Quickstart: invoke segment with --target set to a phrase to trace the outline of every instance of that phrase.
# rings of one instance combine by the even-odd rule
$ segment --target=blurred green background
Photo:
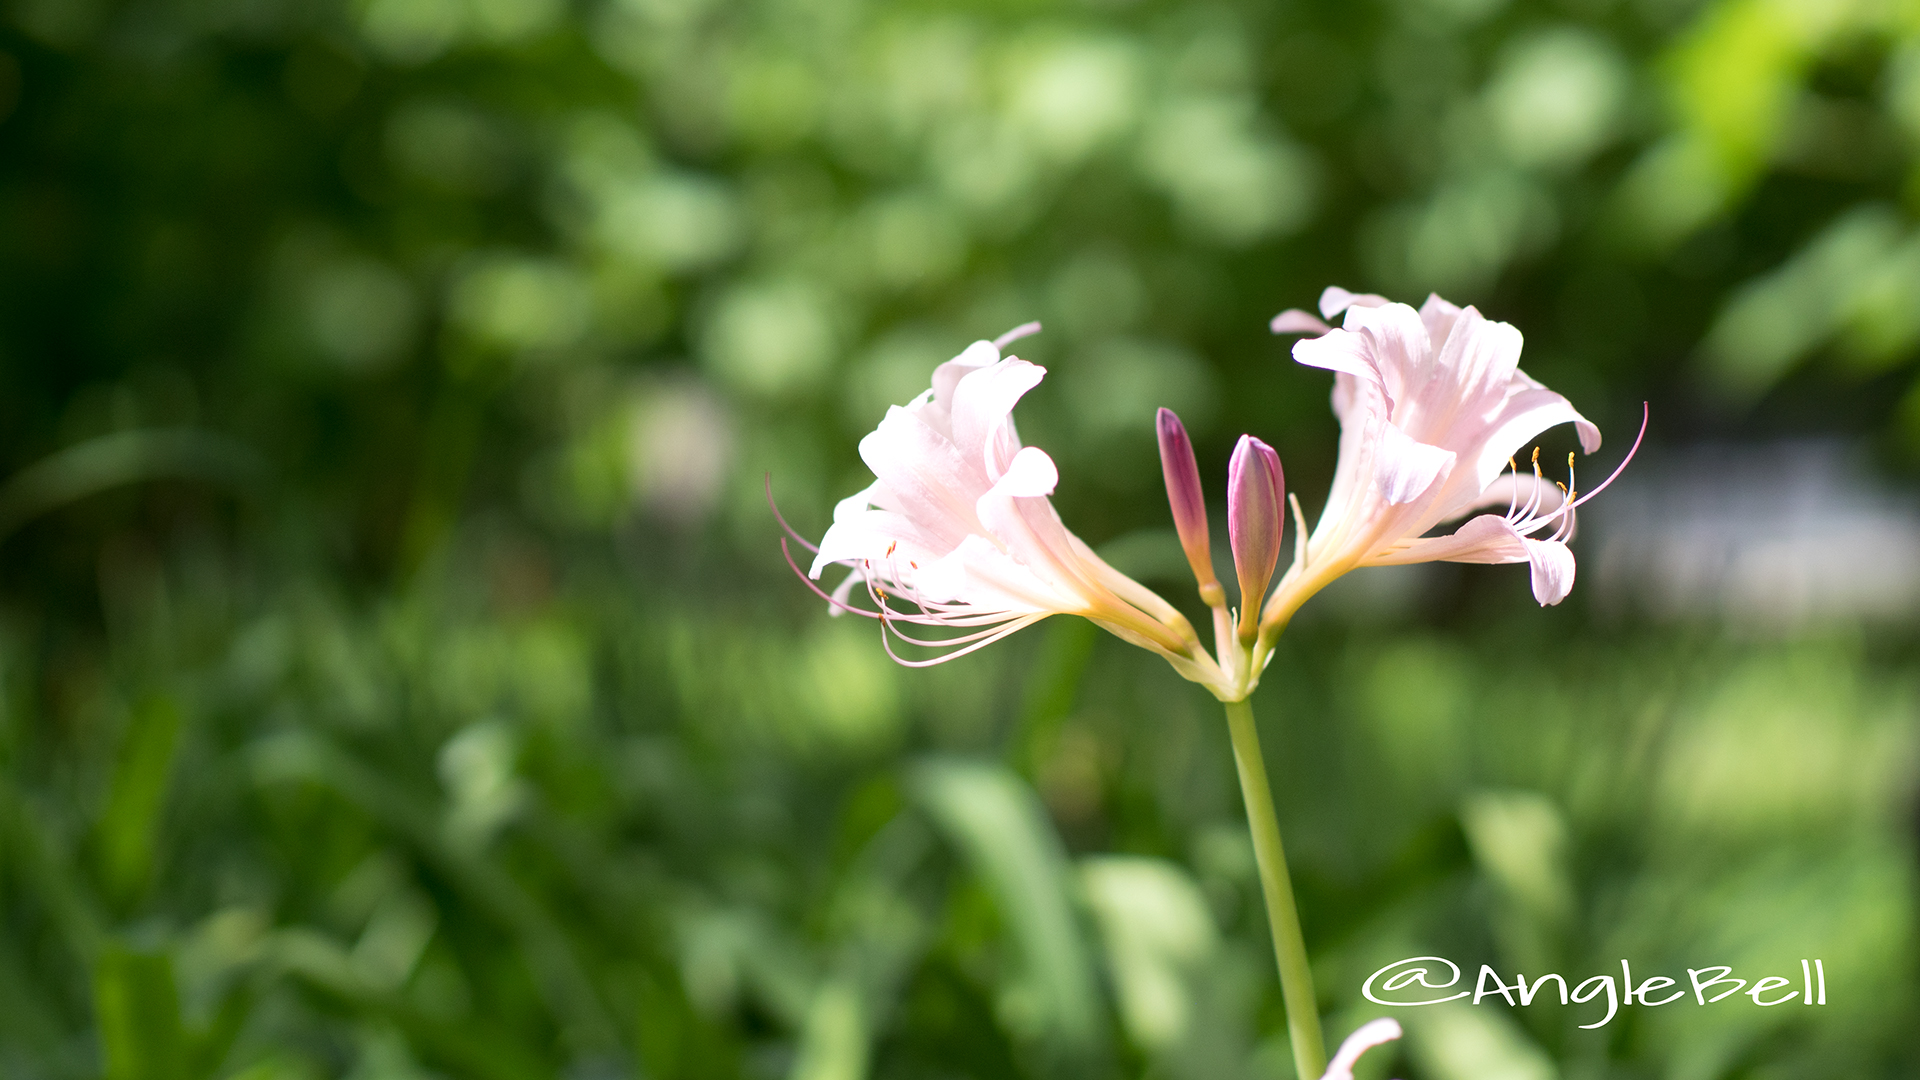
[[[1920,1072],[1914,797],[1920,518],[1920,16],[1910,4],[1801,0],[979,0],[10,0],[0,38],[0,1074],[25,1078],[875,1080],[978,1077],[1282,1080],[1293,1075],[1223,725],[1214,703],[1150,656],[1064,619],[929,672],[892,667],[870,624],[830,619],[781,562],[762,477],[803,532],[866,482],[856,439],[968,342],[1038,317],[1047,330],[1019,350],[1052,372],[1019,412],[1024,436],[1058,459],[1069,526],[1170,597],[1192,602],[1158,482],[1152,409],[1172,405],[1193,429],[1216,505],[1231,439],[1248,430],[1274,443],[1312,514],[1336,448],[1325,373],[1296,367],[1265,321],[1335,283],[1417,301],[1430,288],[1523,328],[1528,369],[1603,425],[1609,469],[1651,401],[1649,449],[1589,516],[1574,599],[1539,611],[1519,567],[1365,572],[1309,605],[1256,697],[1332,1038],[1374,1014],[1359,985],[1381,963],[1428,952],[1511,971],[1785,974],[1822,957],[1831,1005],[1632,1008],[1594,1032],[1589,1006],[1403,1010],[1410,1037],[1365,1062],[1367,1080],[1890,1077]]]

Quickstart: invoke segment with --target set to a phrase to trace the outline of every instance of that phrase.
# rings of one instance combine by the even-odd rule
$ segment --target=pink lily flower
[[[907,666],[926,666],[963,656],[1057,613],[1079,615],[1160,656],[1226,703],[1244,700],[1256,687],[1281,628],[1308,597],[1351,568],[1438,560],[1532,563],[1535,596],[1544,604],[1560,602],[1572,586],[1574,509],[1613,478],[1582,498],[1534,473],[1499,475],[1518,447],[1555,423],[1574,422],[1589,453],[1599,447],[1599,431],[1565,400],[1518,370],[1519,333],[1433,296],[1420,311],[1331,288],[1321,299],[1327,317],[1346,312],[1344,330],[1295,310],[1274,319],[1275,331],[1317,331],[1321,336],[1295,344],[1297,360],[1336,371],[1334,403],[1343,431],[1335,481],[1319,526],[1308,535],[1296,500],[1286,496],[1279,456],[1261,440],[1243,435],[1228,467],[1228,527],[1240,600],[1236,611],[1212,567],[1204,498],[1190,441],[1178,418],[1163,408],[1157,421],[1162,464],[1175,525],[1214,625],[1215,650],[1205,650],[1187,619],[1163,598],[1109,566],[1062,524],[1049,499],[1060,477],[1045,451],[1021,445],[1010,414],[1020,398],[1043,379],[1044,369],[1001,351],[1039,324],[973,345],[934,371],[931,387],[905,406],[895,406],[859,446],[875,483],[840,502],[818,547],[786,530],[816,556],[802,576],[838,612],[878,618],[889,654]],[[1296,526],[1294,559],[1269,597],[1290,502]],[[1427,536],[1433,526],[1502,502],[1505,511],[1474,516],[1451,535]],[[850,568],[831,594],[815,583],[832,563]],[[903,659],[894,641],[944,651],[928,659]],[[959,630],[939,638],[912,637],[903,626]],[[865,588],[871,608],[852,603],[853,589]]]
[[[1611,483],[1619,471],[1584,496],[1573,489],[1572,454],[1566,486],[1542,478],[1535,451],[1531,476],[1520,472],[1513,459],[1521,447],[1551,426],[1572,422],[1586,454],[1600,448],[1601,432],[1566,400],[1517,368],[1523,338],[1517,329],[1431,295],[1419,310],[1378,297],[1329,287],[1319,303],[1326,319],[1346,313],[1340,330],[1301,310],[1285,311],[1271,323],[1275,333],[1315,333],[1292,348],[1296,361],[1336,372],[1332,404],[1343,428],[1336,473],[1323,514],[1312,532],[1297,534],[1295,561],[1262,612],[1263,638],[1276,633],[1307,598],[1349,569],[1437,561],[1531,564],[1533,595],[1543,606],[1561,602],[1572,589],[1577,564],[1566,542],[1574,533],[1576,508]],[[1452,533],[1428,535],[1437,525],[1501,506],[1469,518]]]
[[[1057,613],[1083,616],[1129,642],[1159,653],[1187,678],[1210,685],[1225,681],[1217,664],[1200,645],[1189,621],[1165,600],[1106,563],[1062,524],[1049,499],[1059,480],[1056,465],[1042,449],[1021,445],[1011,415],[1016,402],[1042,380],[1046,369],[1000,351],[1009,343],[1038,330],[1038,323],[1022,326],[994,341],[979,341],[934,371],[931,387],[905,406],[892,407],[877,429],[861,440],[859,453],[877,477],[872,485],[840,502],[805,577],[816,582],[830,564],[846,565],[851,572],[827,598],[836,613],[851,612],[880,618],[888,653],[907,666],[926,666],[963,656]],[[908,660],[894,652],[893,639],[946,652],[930,659]],[[963,633],[937,639],[910,636],[903,628],[912,625],[956,629]],[[857,607],[850,602],[855,587],[864,587],[874,607]]]

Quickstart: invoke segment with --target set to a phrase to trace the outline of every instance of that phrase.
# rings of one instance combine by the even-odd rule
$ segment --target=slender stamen
[[[857,585],[865,583],[867,579],[864,570],[853,567],[840,584],[833,589],[831,597],[844,603],[851,594],[853,588]],[[845,612],[837,608],[830,609],[830,615],[837,617]]]
[[[1523,520],[1532,520],[1538,512],[1540,508],[1544,482],[1538,464],[1538,449],[1536,448],[1533,459],[1533,475],[1535,483],[1523,515]]]
[[[777,521],[784,531],[796,541],[813,553],[818,554],[818,547],[809,541],[790,526],[775,503],[771,489],[771,473],[767,472],[764,476],[764,485],[767,502]]]
[[[982,612],[974,605],[924,601],[916,588],[894,579],[891,583],[896,593],[920,609],[920,614],[901,611],[886,603],[886,592],[869,584],[869,593],[878,609],[877,615],[885,620],[921,625],[961,629],[982,626],[997,626],[1011,619],[1023,617],[1022,613],[1003,610]]]
[[[1635,455],[1640,447],[1650,420],[1650,404],[1643,401],[1643,424],[1630,451],[1611,475],[1598,486],[1581,497],[1573,506],[1577,507],[1598,494],[1608,486],[1618,477]]]
[[[1550,539],[1563,542],[1570,538],[1575,515],[1570,512],[1572,501],[1572,491],[1566,487],[1555,483],[1560,486],[1563,494],[1562,506],[1556,510],[1555,515],[1560,519]]]
[[[856,607],[826,592],[803,571],[792,558],[786,539],[782,538],[780,543],[783,554],[789,566],[804,585],[839,611],[875,618],[880,618],[879,613]],[[854,569],[853,573],[860,572]]]
[[[850,568],[849,580],[840,587],[847,587],[856,579],[866,585],[868,594],[879,610],[863,609],[851,604],[845,598],[826,592],[799,568],[782,538],[782,552],[790,568],[806,587],[828,603],[838,612],[855,614],[884,621],[905,622],[920,625],[966,628],[978,626],[1001,626],[1009,620],[1026,617],[1012,612],[976,613],[969,616],[958,616],[947,613],[948,605],[935,604],[931,610],[922,605],[922,615],[898,611],[885,602],[884,582],[877,582],[871,571],[870,563],[865,573],[858,567]],[[952,611],[970,611],[969,605],[950,605]]]
[[[1571,539],[1575,526],[1576,517],[1574,513],[1568,512],[1561,516],[1560,522],[1550,539],[1564,543]]]
[[[1563,513],[1568,513],[1596,496],[1618,478],[1637,453],[1643,441],[1650,419],[1650,404],[1643,401],[1643,423],[1629,452],[1611,474],[1596,487],[1568,503],[1544,520],[1549,520]]]
[[[903,658],[892,648],[889,632],[898,637],[898,631],[893,628],[890,622],[883,620],[883,646],[894,661],[906,667],[921,668],[933,666],[953,660],[994,643],[1045,618],[1049,613],[1037,613],[1016,620],[991,636],[950,653],[925,660],[914,661]]]
[[[938,649],[964,645],[1001,632],[1004,628],[1004,622],[988,628],[950,639],[923,639],[910,636],[893,624],[896,620],[888,619],[889,627],[895,636],[901,640],[921,647]]]

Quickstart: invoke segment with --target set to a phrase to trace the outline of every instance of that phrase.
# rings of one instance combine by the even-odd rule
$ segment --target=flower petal
[[[960,601],[984,611],[1014,611],[1027,612],[1073,610],[1077,602],[1055,590],[1032,571],[987,538],[976,534],[966,537],[949,555],[919,569],[913,583],[920,595],[914,598],[926,602]]]
[[[942,537],[948,550],[977,527],[974,503],[988,485],[980,461],[963,459],[956,447],[916,412],[893,406],[876,430],[860,440],[859,454],[892,497],[896,509],[931,534]]]
[[[809,576],[817,579],[826,566],[835,563],[858,564],[871,561],[883,568],[890,563],[909,565],[915,562],[926,564],[944,555],[952,546],[937,536],[933,536],[902,514],[884,509],[870,509],[846,520],[836,521],[823,537]]]
[[[1353,1069],[1361,1055],[1367,1050],[1402,1037],[1402,1028],[1398,1022],[1390,1018],[1379,1018],[1362,1025],[1345,1039],[1335,1054],[1321,1080],[1353,1080]]]
[[[1319,335],[1329,331],[1331,327],[1319,318],[1301,309],[1289,309],[1277,315],[1270,322],[1271,333],[1277,334],[1300,333]]]
[[[1017,563],[1060,598],[1053,610],[1083,614],[1110,591],[1100,584],[1097,571],[1082,560],[1070,534],[1047,498],[1013,495],[1019,482],[1036,483],[1044,478],[1038,465],[1030,457],[1021,466],[1022,475],[1015,485],[999,485],[979,499],[978,511],[987,533]],[[1045,461],[1047,471],[1052,469],[1051,459]]]
[[[992,481],[1009,463],[999,455],[1018,450],[1017,439],[1009,438],[1011,413],[1018,401],[1044,378],[1045,369],[1018,358],[1010,358],[991,365],[975,369],[956,382],[951,399],[950,427],[954,444],[964,458],[977,461],[987,477]]]
[[[950,408],[956,386],[962,378],[976,370],[997,363],[1001,358],[1000,350],[990,341],[981,340],[974,342],[954,358],[936,368],[932,378],[932,388],[935,401]]]
[[[1319,300],[1318,305],[1324,317],[1328,319],[1352,307],[1372,307],[1383,306],[1389,303],[1388,299],[1375,294],[1356,294],[1337,286],[1329,286],[1323,292]]]
[[[1529,555],[1521,536],[1503,516],[1488,514],[1472,518],[1451,534],[1414,540],[1403,548],[1368,560],[1368,565],[1400,565],[1436,561],[1490,564],[1500,564],[1528,561]]]
[[[1567,545],[1561,541],[1524,539],[1532,571],[1531,576],[1533,593],[1542,607],[1558,604],[1569,595],[1574,584],[1576,569],[1575,559]]]
[[[1433,363],[1433,343],[1418,313],[1406,304],[1394,303],[1376,307],[1357,307],[1349,309],[1345,322],[1346,329],[1358,332],[1367,339],[1372,362],[1385,391],[1391,408],[1405,396],[1409,387],[1424,386]]]
[[[1380,493],[1390,505],[1402,505],[1413,502],[1430,489],[1456,461],[1454,452],[1416,441],[1394,423],[1381,424],[1375,464],[1375,482]]]
[[[1565,423],[1575,423],[1584,454],[1591,454],[1601,447],[1601,435],[1597,427],[1578,412],[1565,397],[1542,386],[1520,372],[1515,372],[1515,383],[1523,382],[1517,390],[1510,392],[1496,415],[1490,419],[1481,449],[1474,462],[1475,476],[1482,488],[1492,481],[1523,446],[1549,428]]]
[[[1484,437],[1485,418],[1497,412],[1507,397],[1524,344],[1521,333],[1510,324],[1486,320],[1471,306],[1452,317],[1446,337],[1433,339],[1441,343],[1428,384],[1417,391],[1409,389],[1409,396],[1433,428],[1419,434],[1428,441],[1461,447],[1478,444]]]
[[[1377,384],[1381,382],[1381,374],[1374,360],[1371,344],[1365,337],[1351,330],[1336,329],[1316,338],[1307,338],[1296,342],[1291,351],[1295,360],[1301,364],[1347,374]]]
[[[1450,333],[1455,320],[1463,309],[1431,293],[1418,312],[1427,327],[1430,339],[1434,341],[1444,341]]]
[[[1015,455],[1006,471],[987,495],[1004,495],[1018,497],[1035,497],[1051,495],[1058,482],[1057,467],[1049,455],[1037,447],[1025,447]]]

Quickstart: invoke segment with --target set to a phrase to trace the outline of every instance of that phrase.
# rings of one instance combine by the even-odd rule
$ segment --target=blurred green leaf
[[[200,480],[246,489],[265,479],[264,465],[255,453],[234,441],[213,433],[189,430],[132,430],[101,436],[48,457],[14,474],[0,490],[0,539],[41,513],[115,487],[156,479],[181,478]]]
[[[182,1027],[171,959],[165,952],[144,952],[113,946],[103,951],[95,967],[95,1000],[108,1080],[188,1080],[192,1075],[188,1070],[188,1039]]]
[[[1017,776],[996,765],[956,760],[933,760],[917,765],[913,784],[930,813],[960,850],[994,897],[1022,958],[1024,985],[1009,986],[1002,1007],[1012,1025],[1056,1038],[1079,1055],[1091,1053],[1101,1022],[1099,999],[1088,953],[1072,903],[1068,870],[1059,840],[1035,795]]]
[[[1133,1039],[1154,1051],[1167,1048],[1187,1035],[1196,1005],[1188,982],[1193,971],[1210,958],[1219,945],[1212,914],[1194,881],[1172,863],[1136,857],[1111,856],[1082,859],[1079,878],[1099,923],[1120,1000],[1121,1014]]]
[[[124,902],[138,894],[148,881],[161,831],[161,820],[178,746],[182,719],[179,706],[172,698],[156,695],[144,700],[129,716],[113,781],[97,827],[100,871],[108,893]]]

